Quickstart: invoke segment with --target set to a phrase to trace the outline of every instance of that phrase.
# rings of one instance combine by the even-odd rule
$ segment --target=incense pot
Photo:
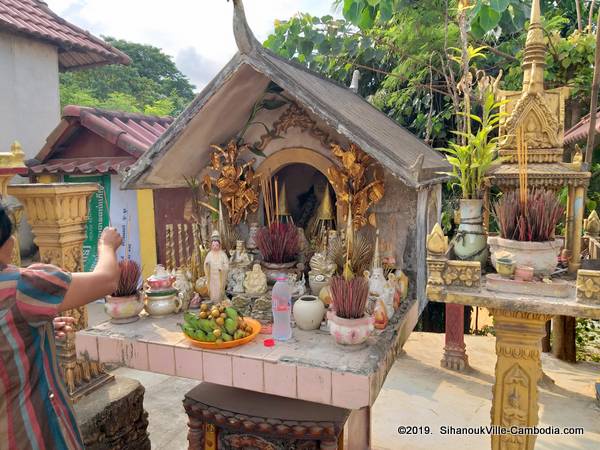
[[[558,261],[558,257],[563,246],[563,240],[556,237],[553,241],[537,242],[519,241],[502,238],[498,236],[488,237],[488,243],[490,247],[492,264],[497,268],[498,262],[497,254],[510,253],[516,266],[527,266],[533,268],[535,275],[542,276],[547,276],[553,273],[556,268]]]
[[[374,329],[374,317],[366,315],[358,319],[347,319],[338,317],[333,311],[328,311],[327,316],[330,333],[334,338],[337,344],[344,345],[356,345],[363,344],[367,339]]]
[[[111,317],[111,323],[118,324],[124,324],[134,322],[139,319],[139,314],[144,307],[144,303],[142,300],[141,292],[137,292],[136,294],[129,296],[117,297],[108,295],[105,299],[105,305],[104,305],[106,314]]]

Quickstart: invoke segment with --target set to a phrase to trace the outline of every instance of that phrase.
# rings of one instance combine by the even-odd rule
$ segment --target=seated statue
[[[250,265],[252,261],[250,256],[247,252],[244,246],[244,242],[241,240],[237,240],[235,249],[232,253],[230,259],[230,267],[237,268],[245,268]]]
[[[267,280],[266,276],[261,269],[260,264],[254,264],[252,270],[246,273],[243,285],[246,293],[253,295],[259,295],[265,293],[267,290]]]

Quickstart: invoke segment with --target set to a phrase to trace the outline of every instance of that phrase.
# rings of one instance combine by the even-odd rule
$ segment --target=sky
[[[166,1],[150,0],[46,0],[49,7],[65,19],[97,36],[109,36],[158,47],[171,56],[180,69],[200,91],[237,51],[232,30],[233,4],[224,0],[170,0]],[[258,40],[263,42],[273,30],[275,19],[284,20],[299,12],[306,12],[318,16],[329,14],[338,15],[332,9],[333,0],[245,0],[244,4],[248,22]]]

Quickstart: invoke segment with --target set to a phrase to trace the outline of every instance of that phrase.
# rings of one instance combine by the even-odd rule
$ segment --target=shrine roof
[[[583,171],[575,164],[569,163],[555,162],[553,163],[531,163],[527,165],[527,169],[528,183],[533,187],[539,187],[556,188],[567,185],[587,185],[591,176],[590,172]],[[503,164],[490,170],[489,174],[494,180],[494,184],[503,185],[513,185],[518,186],[519,182],[519,168],[518,164]]]
[[[195,176],[195,173],[177,173],[172,162],[185,159],[199,171],[208,163],[208,156],[193,155],[191,145],[208,153],[210,144],[227,142],[242,127],[253,105],[269,82],[273,82],[312,116],[325,124],[328,129],[358,145],[408,185],[414,187],[443,181],[447,177],[439,173],[449,171],[450,167],[443,156],[351,90],[300,65],[276,55],[258,42],[248,27],[240,0],[235,0],[234,31],[239,51],[175,121],[173,125],[124,176],[123,183],[124,188],[175,186],[183,176]],[[194,127],[198,129],[193,133],[201,137],[180,142],[191,134]],[[178,154],[164,157],[177,144]],[[189,164],[183,170],[192,170]]]
[[[565,132],[564,139],[564,144],[573,144],[583,140],[587,139],[589,132],[589,127],[590,115],[588,114],[578,122],[575,125]],[[596,114],[596,133],[600,133],[600,110]]]
[[[59,66],[61,70],[67,70],[109,64],[127,64],[131,62],[130,58],[124,53],[86,31],[68,22],[53,12],[42,0],[0,0],[0,29],[14,32],[47,42],[58,47]]]
[[[45,145],[35,157],[27,162],[30,172],[34,174],[53,173],[78,173],[82,174],[101,173],[118,173],[133,164],[166,130],[173,120],[169,117],[152,116],[71,105],[64,107],[62,120],[49,136]],[[81,140],[83,132],[91,133],[94,140]]]

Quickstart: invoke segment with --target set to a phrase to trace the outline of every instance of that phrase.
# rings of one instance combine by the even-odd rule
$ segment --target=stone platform
[[[147,414],[143,406],[145,388],[136,380],[124,377],[116,377],[114,381],[105,385],[92,393],[81,398],[74,406],[76,417],[83,437],[86,450],[150,450],[151,446],[147,430],[148,423]]]

